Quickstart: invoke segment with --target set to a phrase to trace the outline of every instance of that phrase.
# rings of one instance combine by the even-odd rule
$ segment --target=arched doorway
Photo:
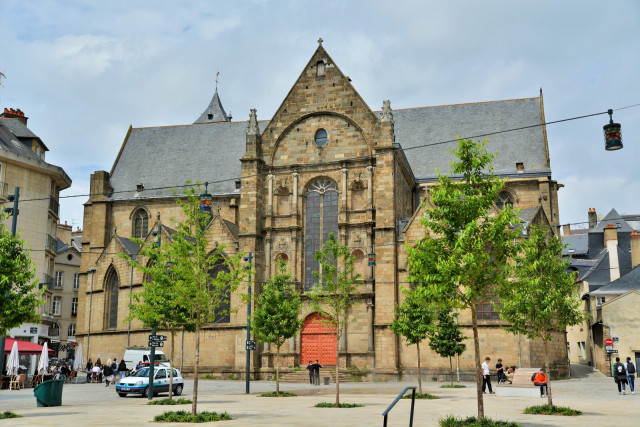
[[[305,365],[310,360],[314,361],[317,359],[321,365],[336,365],[336,343],[335,326],[322,322],[323,315],[316,313],[312,313],[304,321],[301,332],[301,365]]]

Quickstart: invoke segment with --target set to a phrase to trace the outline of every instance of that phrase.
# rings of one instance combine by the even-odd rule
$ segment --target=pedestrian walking
[[[490,357],[485,357],[485,361],[482,365],[482,373],[483,377],[482,386],[482,390],[483,394],[486,394],[486,389],[488,385],[489,393],[491,394],[495,394],[492,390],[492,388],[490,376],[490,371],[489,367]]]
[[[630,390],[632,395],[634,394],[634,385],[636,372],[636,368],[634,364],[631,362],[631,358],[627,357],[626,369],[627,373],[627,378]]]
[[[314,365],[311,359],[309,362],[307,368],[306,368],[309,372],[309,376],[310,384],[313,385],[315,384],[314,377],[315,379],[315,372]]]
[[[103,367],[103,374],[105,381],[106,385],[104,386],[108,387],[109,385],[113,380],[113,370],[111,366],[112,364],[110,358],[105,365]]]
[[[313,366],[314,372],[315,385],[320,385],[320,379],[319,381],[320,376],[319,371],[322,366],[319,363],[318,359],[317,358]]]
[[[619,394],[626,395],[627,375],[626,368],[620,361],[620,357],[616,357],[616,362],[613,366],[613,370],[614,380],[618,387]]]
[[[118,379],[118,364],[116,359],[115,356],[113,360],[111,363],[111,367],[113,374],[114,378],[114,382],[115,384]]]
[[[125,361],[122,359],[118,366],[117,371],[117,372],[119,376],[119,383],[125,378],[127,373],[127,369]]]

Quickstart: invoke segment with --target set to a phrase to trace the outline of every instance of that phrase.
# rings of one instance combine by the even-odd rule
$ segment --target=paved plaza
[[[245,381],[224,381],[200,380],[198,410],[228,411],[234,420],[222,422],[227,426],[381,426],[383,419],[381,414],[403,388],[414,383],[349,383],[341,385],[341,402],[365,404],[362,408],[339,409],[314,407],[315,402],[334,401],[335,385],[314,387],[307,384],[281,384],[281,390],[295,392],[300,396],[292,398],[264,398],[257,395],[275,389],[275,382],[257,381],[251,383],[251,394],[245,395]],[[37,408],[32,389],[0,391],[0,411],[13,410],[24,418],[1,420],[2,426],[78,426],[89,425],[134,426],[151,424],[154,416],[168,410],[182,409],[190,411],[190,405],[177,406],[148,406],[146,398],[134,397],[119,398],[112,385],[108,388],[101,384],[64,384],[62,407]],[[525,415],[521,412],[527,406],[546,403],[546,399],[487,395],[484,400],[486,415],[495,419],[515,421],[526,426],[636,426],[640,424],[640,394],[620,396],[612,379],[593,371],[573,379],[554,382],[554,403],[583,411],[584,415],[576,417]],[[437,420],[447,415],[471,416],[476,414],[475,385],[467,382],[465,389],[441,389],[442,383],[424,382],[422,391],[441,396],[438,400],[416,400],[414,426],[438,426]],[[410,400],[401,400],[390,413],[388,426],[408,426]],[[192,398],[192,381],[188,380],[182,397]]]

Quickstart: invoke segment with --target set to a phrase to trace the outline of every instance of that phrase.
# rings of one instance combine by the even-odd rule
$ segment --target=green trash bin
[[[64,382],[63,378],[57,380],[51,380],[45,381],[35,387],[34,391],[34,395],[36,398],[38,407],[62,406],[62,394]]]

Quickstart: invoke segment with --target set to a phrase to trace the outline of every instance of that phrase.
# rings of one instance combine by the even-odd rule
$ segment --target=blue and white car
[[[149,389],[149,367],[145,367],[122,379],[119,384],[116,384],[116,391],[120,397],[125,397],[129,394],[139,394],[144,397],[148,397]],[[153,395],[169,391],[170,377],[170,367],[157,366],[154,370]],[[173,394],[177,396],[182,394],[184,387],[184,381],[178,369],[173,368]]]

